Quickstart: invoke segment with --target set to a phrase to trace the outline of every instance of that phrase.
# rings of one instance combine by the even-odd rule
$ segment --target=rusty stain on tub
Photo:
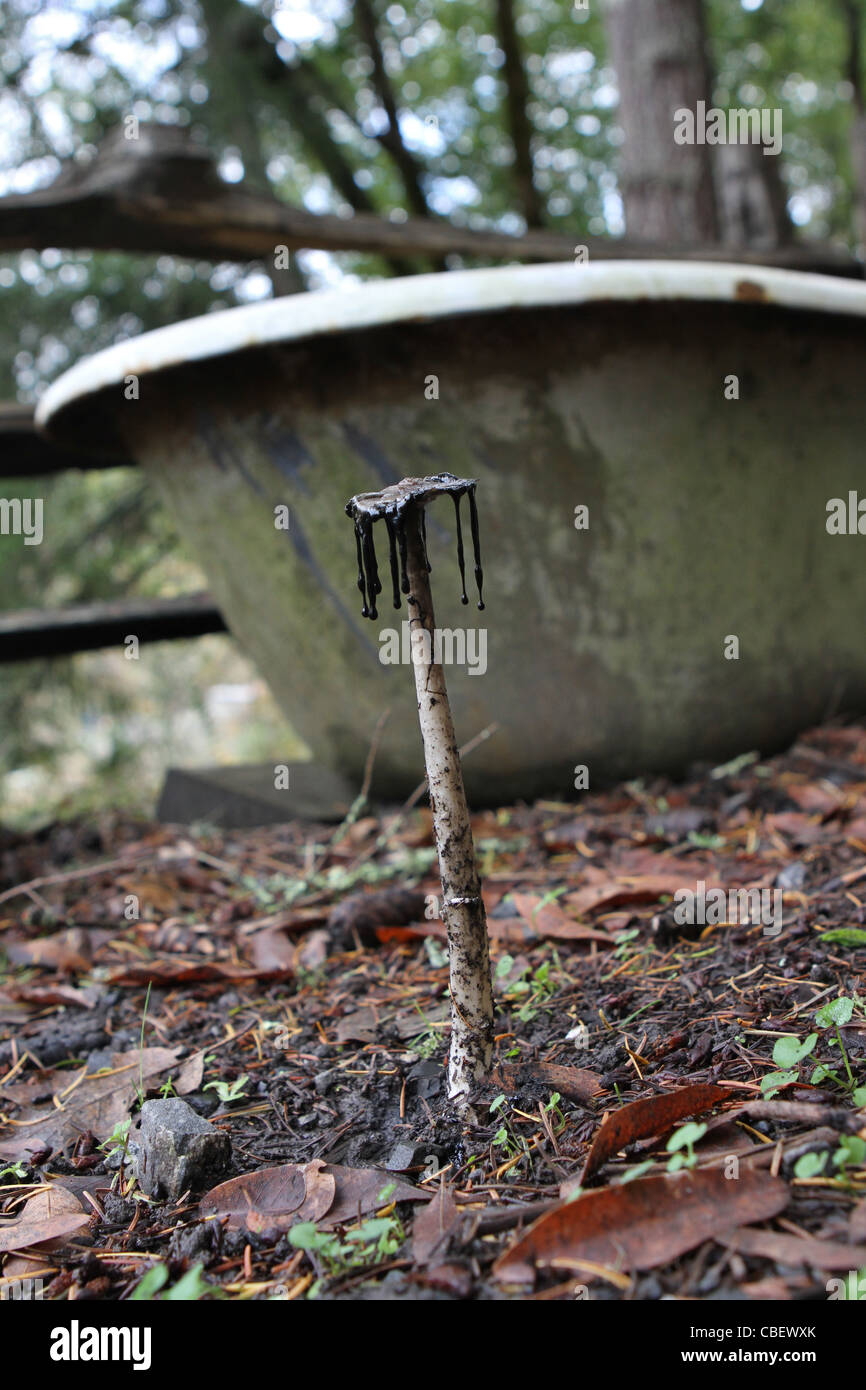
[[[765,287],[755,281],[747,280],[740,280],[735,287],[735,298],[742,302],[770,302],[770,297]]]

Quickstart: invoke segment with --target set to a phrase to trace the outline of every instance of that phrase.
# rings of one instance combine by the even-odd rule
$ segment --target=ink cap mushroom
[[[483,609],[483,577],[474,479],[461,479],[448,472],[422,478],[407,478],[382,490],[357,495],[347,503],[345,511],[354,523],[362,615],[374,621],[378,617],[377,598],[382,591],[372,530],[376,521],[384,521],[387,533],[394,608],[401,608],[401,593],[407,597],[417,702],[443,895],[442,914],[448,935],[451,1032],[448,1071],[448,1096],[461,1110],[467,1107],[476,1088],[487,1080],[492,1066],[494,1027],[488,932],[459,755],[442,665],[435,661],[435,620],[429,578],[425,508],[437,498],[448,494],[454,502],[462,604],[468,603],[460,503],[467,496],[479,610]]]

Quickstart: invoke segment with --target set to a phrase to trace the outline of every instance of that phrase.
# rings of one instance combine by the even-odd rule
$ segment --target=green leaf
[[[182,1276],[180,1280],[166,1291],[162,1297],[164,1301],[196,1301],[208,1295],[220,1298],[225,1297],[223,1291],[216,1286],[209,1283],[203,1278],[203,1268],[202,1264],[198,1264]]]
[[[442,968],[448,964],[448,959],[446,954],[436,940],[432,937],[424,937],[424,948],[430,965],[434,968]]]
[[[97,1147],[104,1151],[109,1152],[113,1148],[125,1146],[127,1142],[130,1128],[132,1122],[130,1117],[116,1124],[111,1134],[105,1142]]]
[[[852,1099],[853,1099],[854,1104],[858,1109],[866,1107],[866,1086],[860,1086],[854,1090]]]
[[[667,1152],[674,1152],[682,1148],[693,1145],[701,1139],[707,1132],[707,1124],[690,1122],[677,1129],[672,1135],[666,1145]]]
[[[837,928],[819,934],[821,941],[854,949],[866,947],[866,930],[854,928]]]
[[[619,1180],[619,1184],[622,1185],[632,1181],[642,1176],[647,1172],[652,1169],[654,1165],[652,1160],[646,1160],[630,1168]]]
[[[858,1167],[866,1163],[866,1141],[856,1135],[846,1135],[841,1138],[840,1144],[833,1156],[834,1165],[844,1168],[851,1166]]]
[[[348,1231],[345,1238],[347,1242],[367,1244],[378,1240],[383,1236],[390,1233],[394,1224],[393,1217],[369,1219],[356,1229]]]
[[[812,1052],[818,1040],[818,1033],[812,1033],[801,1043],[796,1037],[780,1037],[774,1045],[773,1054],[773,1061],[781,1068],[788,1069],[796,1066],[801,1060]]]
[[[288,1233],[290,1243],[297,1248],[304,1250],[314,1250],[321,1244],[321,1236],[314,1222],[303,1222],[292,1226]]]
[[[780,1087],[791,1083],[797,1080],[799,1074],[797,1070],[770,1072],[762,1078],[760,1085],[761,1090],[766,1098],[772,1098]]]
[[[797,1178],[806,1180],[821,1174],[826,1166],[828,1158],[828,1152],[819,1153],[807,1153],[800,1156],[795,1164],[794,1173]]]
[[[19,1162],[6,1167],[0,1170],[0,1181],[9,1174],[19,1179],[23,1179],[27,1173],[27,1165]]]
[[[854,1004],[850,998],[843,996],[835,1000],[831,1001],[816,1012],[815,1017],[816,1021],[820,1027],[830,1027],[834,1025],[843,1025],[849,1022],[853,1014]]]
[[[148,1269],[138,1283],[130,1296],[130,1301],[150,1301],[168,1280],[168,1270],[164,1264],[157,1264]]]

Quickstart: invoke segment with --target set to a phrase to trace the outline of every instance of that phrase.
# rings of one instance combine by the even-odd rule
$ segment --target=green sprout
[[[671,1135],[666,1145],[666,1151],[672,1154],[667,1164],[667,1171],[673,1173],[682,1169],[690,1169],[696,1166],[698,1158],[694,1151],[694,1146],[707,1132],[707,1124],[690,1122],[679,1128]],[[685,1154],[679,1151],[686,1149]]]
[[[215,1090],[221,1103],[228,1104],[245,1097],[245,1086],[249,1080],[248,1076],[244,1075],[230,1083],[220,1080],[216,1080],[208,1083],[202,1088],[204,1092],[210,1089]]]

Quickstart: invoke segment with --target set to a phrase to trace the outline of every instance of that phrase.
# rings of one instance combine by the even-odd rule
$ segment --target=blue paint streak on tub
[[[379,649],[373,644],[364,628],[331,584],[315,557],[309,542],[292,514],[290,531],[280,531],[281,535],[291,542],[299,558],[314,578],[322,591],[343,621],[352,631],[360,645],[378,666],[379,662]],[[348,538],[351,542],[351,530],[347,522]],[[352,548],[347,545],[347,556],[352,552]]]
[[[405,475],[405,470],[396,470],[379,448],[375,442],[349,422],[344,422],[343,428],[347,441],[351,447],[373,470],[379,477],[385,486],[400,482]],[[449,533],[435,515],[428,511],[427,516],[428,530],[433,530],[440,539],[446,539]]]
[[[276,469],[304,494],[311,495],[311,489],[304,475],[305,469],[316,467],[316,459],[293,431],[282,429],[278,421],[274,421],[262,431],[269,457]]]
[[[213,461],[224,472],[233,467],[258,496],[267,497],[266,493],[255,477],[251,474],[225,434],[218,428],[212,417],[206,412],[199,412],[197,426]]]

